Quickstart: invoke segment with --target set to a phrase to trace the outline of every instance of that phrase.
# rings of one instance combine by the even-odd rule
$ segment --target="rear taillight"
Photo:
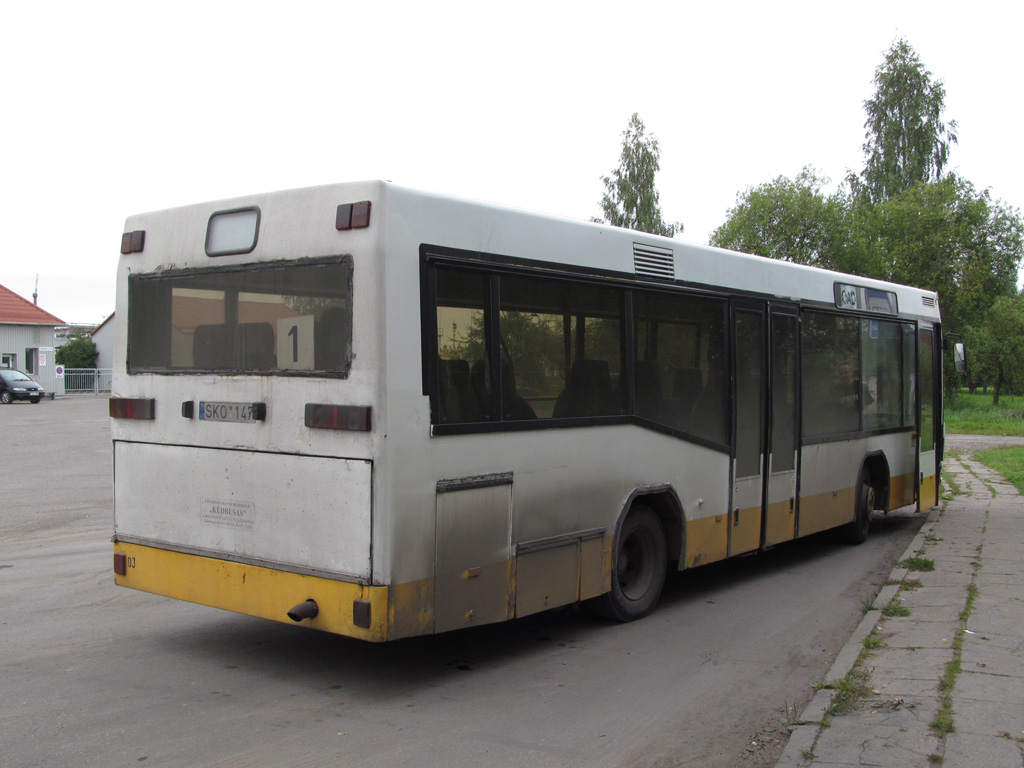
[[[371,406],[336,405],[307,403],[305,407],[304,422],[307,427],[322,429],[332,429],[354,431],[370,431],[371,425]]]
[[[118,398],[112,397],[109,401],[109,414],[112,418],[154,420],[155,416],[155,400],[142,398]]]

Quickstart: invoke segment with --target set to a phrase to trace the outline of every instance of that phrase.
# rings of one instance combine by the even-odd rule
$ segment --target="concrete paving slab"
[[[937,696],[938,682],[934,679],[918,679],[898,678],[880,683],[872,678],[873,689],[878,691],[880,696],[888,700],[895,698],[901,698],[908,701],[912,701],[916,704],[925,701],[934,701]]]
[[[903,592],[903,604],[910,609],[910,616],[905,616],[915,622],[941,622],[947,626],[959,623],[959,615],[964,608],[964,603],[957,605],[952,594],[947,595],[945,602],[933,598],[927,592],[919,598],[915,596],[913,592]],[[967,592],[963,590],[958,590],[961,594],[966,596]],[[893,616],[894,621],[901,616]]]
[[[1024,649],[1022,649],[1022,640],[1020,636],[987,635],[976,633],[964,637],[962,656],[965,669],[968,665],[982,663],[993,667],[990,671],[1000,674],[1021,675],[1024,668]]]
[[[1024,728],[1024,708],[1002,702],[968,699],[954,690],[954,704],[953,709],[956,732],[983,734],[995,737],[1002,733],[1020,733]]]
[[[988,672],[969,671],[963,672],[958,676],[955,687],[956,701],[971,700],[977,702],[990,702],[1004,704],[1009,708],[1017,710],[1016,716],[1024,729],[1024,678],[995,674]]]
[[[1024,751],[1021,744],[1006,738],[995,738],[985,735],[957,732],[947,737],[942,768],[1019,768],[1024,762]]]
[[[891,648],[922,649],[928,648],[939,649],[948,649],[952,652],[955,635],[949,631],[949,626],[947,622],[925,622],[914,620],[911,616],[904,619],[893,619],[886,623],[886,645]]]
[[[944,669],[946,664],[951,658],[951,650],[928,648],[923,649],[895,648],[882,653],[872,655],[866,665],[876,674],[891,679],[902,677],[910,679],[939,679],[934,674],[936,670]]]

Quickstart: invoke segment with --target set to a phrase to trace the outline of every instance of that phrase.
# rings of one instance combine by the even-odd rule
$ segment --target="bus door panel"
[[[773,307],[770,317],[770,390],[769,447],[763,546],[771,546],[794,538],[796,517],[797,435],[797,337],[797,317],[795,308],[789,311]]]
[[[497,622],[510,618],[511,574],[511,519],[512,485],[511,474],[439,481],[436,499],[436,543],[434,628],[436,633],[468,626]]]
[[[733,362],[735,374],[734,445],[731,511],[729,529],[729,556],[754,550],[760,547],[762,536],[763,487],[766,427],[765,392],[766,388],[764,343],[765,327],[763,303],[759,306],[754,302],[735,302],[732,317]]]
[[[918,511],[926,511],[938,505],[938,483],[936,437],[940,404],[941,386],[939,379],[939,364],[942,357],[936,346],[936,336],[934,327],[922,325],[918,331],[918,383],[919,387],[918,410]]]

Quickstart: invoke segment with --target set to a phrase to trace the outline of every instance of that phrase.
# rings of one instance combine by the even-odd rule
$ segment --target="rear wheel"
[[[866,469],[862,469],[859,479],[856,494],[856,507],[854,520],[842,529],[843,537],[846,541],[852,544],[862,544],[868,537],[871,515],[875,505],[875,493]]]
[[[636,504],[629,513],[618,534],[613,555],[611,592],[594,599],[591,604],[595,612],[602,616],[622,622],[631,621],[647,615],[652,611],[660,595],[664,583],[667,566],[667,549],[663,527],[656,513],[648,507]]]

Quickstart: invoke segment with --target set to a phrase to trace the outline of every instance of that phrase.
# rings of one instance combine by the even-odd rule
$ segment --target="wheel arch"
[[[668,560],[679,561],[685,551],[685,530],[683,509],[678,497],[672,486],[666,484],[635,489],[627,498],[620,512],[615,528],[615,540],[617,541],[622,525],[634,504],[640,503],[652,509],[658,517],[664,530],[667,546]]]
[[[866,454],[862,462],[862,471],[868,472],[869,484],[874,488],[874,509],[888,511],[890,500],[891,477],[889,464],[884,451],[878,450]]]

